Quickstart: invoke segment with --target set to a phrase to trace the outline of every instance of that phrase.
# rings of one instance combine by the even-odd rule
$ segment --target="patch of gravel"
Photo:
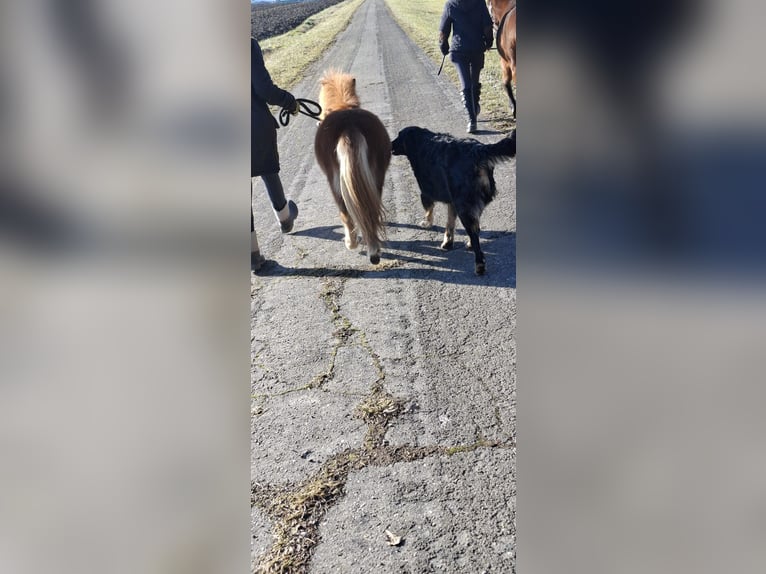
[[[259,41],[288,32],[302,23],[311,16],[345,0],[310,0],[302,2],[282,3],[271,4],[263,3],[251,4],[251,34]]]

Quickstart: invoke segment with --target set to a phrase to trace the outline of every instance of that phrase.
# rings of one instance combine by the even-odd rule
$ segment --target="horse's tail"
[[[512,130],[514,131],[508,136],[493,144],[485,145],[483,151],[490,163],[497,163],[516,156],[516,130]]]
[[[380,191],[370,165],[368,144],[363,134],[357,129],[349,129],[339,139],[336,150],[340,168],[340,190],[343,201],[357,229],[361,232],[367,246],[371,261],[377,262],[380,244],[383,240],[385,215]]]

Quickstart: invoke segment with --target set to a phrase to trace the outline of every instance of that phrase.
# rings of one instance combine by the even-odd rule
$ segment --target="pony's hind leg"
[[[372,244],[367,246],[369,259],[372,264],[377,265],[380,261],[380,245],[377,241],[373,241]]]
[[[357,234],[354,223],[349,214],[342,211],[340,213],[340,218],[344,227],[344,242],[347,249],[352,250],[358,246]]]
[[[361,235],[362,233],[361,241],[366,247],[366,249],[369,259],[372,264],[378,264],[380,261],[381,243],[376,230],[368,231],[366,232],[362,230]]]

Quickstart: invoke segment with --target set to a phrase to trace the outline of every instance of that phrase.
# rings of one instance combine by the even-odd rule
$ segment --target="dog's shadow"
[[[481,244],[487,260],[487,273],[478,277],[474,271],[474,253],[464,247],[467,237],[462,229],[455,229],[455,247],[451,250],[440,249],[441,237],[445,228],[434,225],[427,231],[433,237],[408,239],[395,239],[387,241],[381,254],[381,264],[376,266],[368,263],[363,267],[287,267],[271,260],[258,272],[259,276],[337,277],[381,279],[391,278],[428,280],[451,284],[478,285],[512,288],[516,288],[516,232],[485,230],[481,232]],[[299,230],[290,235],[327,240],[338,243],[338,249],[344,249],[342,227],[338,225],[332,225]],[[404,228],[427,232],[419,225],[403,223],[387,223],[388,228]],[[357,254],[367,255],[363,244]]]

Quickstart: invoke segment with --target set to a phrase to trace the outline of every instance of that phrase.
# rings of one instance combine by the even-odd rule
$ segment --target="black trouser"
[[[461,89],[464,91],[472,88],[479,83],[479,77],[484,65],[484,51],[478,52],[451,52],[451,59],[457,70],[461,84]]]
[[[261,176],[263,180],[273,208],[275,211],[279,211],[283,209],[287,203],[282,185],[278,173],[274,173]],[[252,184],[251,186],[251,232],[254,231],[254,217],[252,211]]]

